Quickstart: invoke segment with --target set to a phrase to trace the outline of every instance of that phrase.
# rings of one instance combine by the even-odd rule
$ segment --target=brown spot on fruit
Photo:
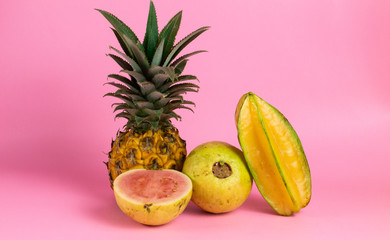
[[[150,137],[146,137],[142,139],[141,143],[141,147],[142,151],[150,153],[151,152],[153,152],[153,144],[154,146],[153,139]]]
[[[129,166],[136,165],[137,163],[136,159],[138,158],[138,159],[140,158],[140,154],[138,150],[134,148],[131,148],[126,156],[127,161],[129,165]]]
[[[169,148],[167,143],[163,142],[162,141],[159,145],[158,143],[158,153],[164,155],[169,153]]]
[[[179,213],[182,207],[185,203],[185,200],[181,200],[183,201],[180,201],[178,207],[178,208]]]
[[[220,161],[215,163],[214,164],[212,168],[213,175],[218,178],[223,179],[228,177],[232,174],[232,170],[229,164],[222,162],[224,161]]]
[[[144,208],[146,209],[149,214],[150,212],[150,207],[154,204],[151,203],[149,204],[144,204]]]
[[[172,134],[168,133],[165,133],[163,136],[165,140],[169,142],[169,143],[173,143],[177,141],[176,140],[175,138]]]

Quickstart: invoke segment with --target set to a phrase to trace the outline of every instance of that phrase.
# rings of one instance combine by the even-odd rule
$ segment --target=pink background
[[[169,224],[158,227],[147,227],[134,222],[123,214],[116,205],[104,164],[111,140],[124,121],[114,121],[111,107],[112,99],[102,97],[110,88],[104,85],[107,74],[119,72],[119,67],[105,55],[109,45],[117,46],[108,22],[93,8],[100,8],[112,12],[132,27],[142,40],[145,29],[149,1],[26,1],[3,0],[0,5],[0,179],[0,239],[7,239],[153,239],[238,239],[252,238],[262,239],[390,239],[390,11],[390,2],[384,0],[292,1],[288,0],[258,1],[219,1],[201,0],[195,1],[155,0],[160,27],[180,10],[184,10],[180,38],[201,26],[210,25],[211,29],[190,45],[187,51],[205,49],[210,52],[192,57],[185,73],[197,75],[200,80],[201,92],[187,96],[198,104],[194,113],[182,111],[183,121],[175,124],[187,142],[189,151],[205,141],[220,140],[238,146],[234,121],[234,110],[240,96],[249,91],[253,91],[285,114],[300,136],[311,168],[313,185],[313,196],[309,206],[293,217],[278,217],[260,196],[256,187],[242,207],[231,213],[220,215],[207,214],[191,203],[181,216]]]

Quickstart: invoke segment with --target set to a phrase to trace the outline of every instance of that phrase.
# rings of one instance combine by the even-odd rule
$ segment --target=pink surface
[[[390,94],[390,1],[351,0],[327,1],[209,1],[155,1],[160,27],[179,10],[184,10],[180,38],[201,26],[210,25],[211,29],[194,42],[187,51],[205,49],[209,52],[192,58],[186,70],[187,74],[196,74],[200,80],[201,92],[187,96],[198,104],[194,113],[182,111],[183,121],[176,123],[190,150],[205,141],[220,140],[238,146],[234,121],[234,109],[241,95],[252,90],[285,114],[300,136],[311,168],[313,184],[313,196],[309,206],[293,217],[277,217],[255,189],[242,207],[228,214],[218,215],[206,214],[192,204],[174,221],[162,227],[146,227],[134,222],[123,214],[116,205],[104,164],[111,140],[123,121],[114,121],[111,106],[113,99],[101,98],[110,88],[104,85],[107,74],[118,72],[119,68],[105,54],[109,52],[108,45],[117,45],[108,23],[94,8],[101,8],[112,12],[129,24],[138,35],[143,38],[149,2],[145,1],[2,1],[0,9],[0,134],[0,239],[164,239],[235,239],[239,238],[276,239],[390,239]]]

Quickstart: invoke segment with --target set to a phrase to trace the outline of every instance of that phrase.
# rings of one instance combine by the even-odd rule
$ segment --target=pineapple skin
[[[174,169],[180,171],[182,170],[187,153],[185,140],[181,139],[177,128],[170,126],[171,127],[160,128],[156,130],[152,129],[142,132],[132,129],[118,132],[116,139],[112,142],[108,162],[105,162],[108,170],[111,186],[113,186],[113,181],[122,173],[132,169],[137,169],[139,168],[156,170],[161,169]]]

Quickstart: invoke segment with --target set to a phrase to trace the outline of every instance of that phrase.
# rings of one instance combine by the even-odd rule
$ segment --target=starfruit
[[[296,132],[282,113],[259,97],[253,93],[249,92],[241,97],[236,109],[235,117],[239,141],[249,168],[258,189],[263,197],[278,214],[287,216],[298,212],[308,204],[311,198],[311,178],[309,166],[301,143]]]

